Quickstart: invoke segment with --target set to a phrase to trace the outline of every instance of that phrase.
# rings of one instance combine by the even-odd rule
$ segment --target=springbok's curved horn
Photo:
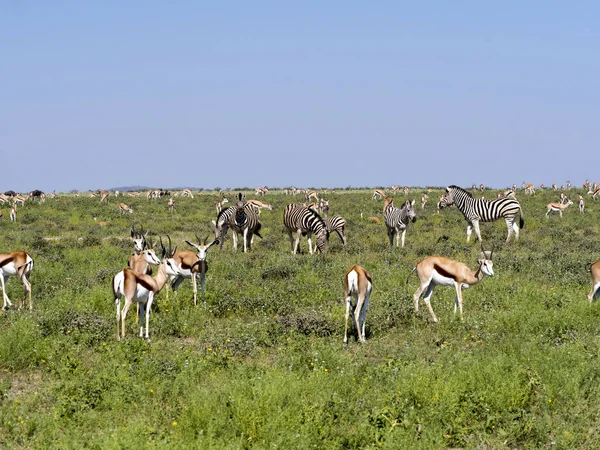
[[[209,235],[207,235],[203,242],[203,245],[207,245],[207,242],[209,238]]]
[[[130,231],[130,234],[132,239],[135,238],[135,224],[132,224]]]
[[[168,250],[170,255],[172,256],[171,247],[172,247],[171,242],[170,236],[168,235],[167,234],[169,245],[169,250]]]
[[[196,242],[198,242],[199,246],[202,242],[202,241],[195,232],[194,234],[195,238],[196,238]]]
[[[488,259],[492,260],[494,250],[494,246],[493,244],[490,256],[490,258]]]

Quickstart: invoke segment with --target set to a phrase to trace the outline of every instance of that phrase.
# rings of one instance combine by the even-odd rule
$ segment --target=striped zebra
[[[401,208],[398,208],[393,205],[393,198],[387,196],[383,210],[383,214],[387,229],[388,235],[390,242],[390,247],[393,247],[393,243],[394,235],[396,235],[396,244],[398,247],[400,235],[400,231],[402,231],[401,236],[402,248],[404,247],[406,231],[409,221],[415,222],[416,214],[414,209],[415,199],[411,202],[407,200]]]
[[[326,251],[329,234],[325,223],[316,211],[304,206],[297,204],[288,204],[284,211],[283,222],[289,236],[292,249],[292,254],[296,254],[299,248],[300,239],[301,235],[306,235],[308,239],[309,251],[311,255],[313,253],[311,237],[313,233],[316,238],[316,246],[315,251],[323,252]],[[293,237],[293,232],[297,233],[295,243]]]
[[[250,249],[253,242],[253,236],[256,235],[261,238],[260,230],[262,226],[260,222],[253,206],[245,202],[242,194],[239,194],[239,198],[235,205],[222,210],[218,215],[216,221],[213,222],[215,233],[215,238],[220,240],[221,249],[222,248],[225,236],[230,227],[233,232],[233,247],[236,251],[238,240],[238,234],[241,234],[243,239],[244,253]]]
[[[345,236],[344,231],[346,224],[346,220],[340,216],[334,216],[330,217],[324,217],[323,220],[329,233],[336,232],[340,238],[343,245],[346,245],[347,241]]]
[[[489,201],[484,199],[475,199],[469,192],[455,185],[446,187],[446,192],[440,200],[438,206],[440,209],[455,204],[464,216],[468,223],[467,232],[467,242],[469,242],[473,227],[477,237],[482,242],[479,225],[479,221],[489,222],[504,218],[508,229],[507,243],[509,242],[512,234],[514,234],[517,241],[519,237],[519,229],[523,227],[524,223],[524,219],[522,209],[518,201],[512,197],[505,197]],[[519,224],[516,223],[517,215],[519,215]]]

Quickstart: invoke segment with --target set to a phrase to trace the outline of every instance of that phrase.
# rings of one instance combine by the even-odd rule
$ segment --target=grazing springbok
[[[127,212],[131,213],[134,211],[129,206],[122,202],[119,205],[119,212],[121,215]]]
[[[31,284],[29,280],[30,274],[34,266],[34,262],[30,255],[23,251],[14,251],[0,254],[0,285],[2,290],[4,303],[3,308],[5,309],[13,305],[7,294],[5,285],[8,278],[12,276],[19,277],[24,287],[24,294],[19,309],[23,308],[25,304],[25,299],[28,295],[29,303],[29,309],[33,310],[31,288]]]
[[[377,189],[374,189],[372,198],[373,200],[377,200],[385,198],[385,191]]]
[[[559,212],[561,219],[563,215],[563,211],[569,206],[573,204],[572,200],[568,200],[566,204],[558,203],[550,203],[547,205],[547,209],[546,218],[548,218],[550,213],[550,212],[554,211],[555,212]]]
[[[583,196],[579,195],[579,199],[578,203],[579,213],[582,214],[584,213],[585,205],[584,201]]]
[[[525,194],[529,194],[531,195],[535,194],[535,190],[534,185],[530,183],[528,184],[523,183],[523,187]]]
[[[434,322],[439,322],[431,306],[430,300],[436,286],[454,286],[456,290],[456,296],[454,310],[455,315],[458,306],[461,321],[463,317],[462,304],[462,290],[479,283],[486,276],[494,276],[492,257],[493,257],[493,248],[489,254],[484,250],[482,245],[482,257],[476,261],[479,263],[477,270],[473,271],[465,264],[445,257],[437,256],[429,256],[418,263],[409,275],[409,277],[415,270],[420,281],[420,285],[413,297],[415,310],[418,312],[420,298],[424,291],[424,300]]]
[[[366,313],[372,289],[372,279],[369,273],[362,266],[354,265],[346,274],[344,278],[344,297],[346,302],[344,343],[346,344],[348,340],[348,319],[352,309],[352,320],[353,326],[357,333],[359,343],[366,343],[365,332]],[[352,298],[357,302],[352,306]]]
[[[599,294],[600,282],[600,259],[591,265],[589,269],[591,273],[592,279],[592,290],[588,295],[588,299],[590,303],[596,299]]]
[[[137,302],[139,306],[140,330],[140,337],[144,337],[144,318],[145,320],[145,338],[149,340],[149,321],[152,303],[155,297],[162,289],[165,285],[169,277],[169,273],[178,273],[177,269],[172,266],[172,260],[166,258],[166,250],[163,245],[160,261],[153,252],[152,255],[156,259],[152,262],[158,265],[158,270],[156,276],[152,277],[148,275],[138,273],[130,269],[124,269],[115,275],[112,281],[112,285],[116,308],[117,340],[125,336],[125,321],[129,308],[133,302]],[[125,297],[125,302],[122,312],[120,305],[122,297]],[[119,336],[119,322],[121,322],[121,333]]]
[[[251,199],[246,201],[247,204],[253,206],[257,214],[260,215],[261,210],[264,209],[272,210],[272,205],[268,204],[266,204],[257,200]]]
[[[102,193],[100,201],[100,203],[103,203],[105,200],[108,204],[109,195],[110,195],[108,191],[106,190],[105,189]]]

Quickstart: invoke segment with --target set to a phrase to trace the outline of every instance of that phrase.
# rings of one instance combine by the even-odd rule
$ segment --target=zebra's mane
[[[218,222],[222,215],[226,213],[230,208],[233,208],[233,206],[232,206],[223,209],[218,213],[216,222]]]
[[[454,185],[450,185],[449,187],[448,185],[448,189],[453,189],[462,192],[468,196],[468,197],[473,198],[472,194],[466,190],[458,186]]]

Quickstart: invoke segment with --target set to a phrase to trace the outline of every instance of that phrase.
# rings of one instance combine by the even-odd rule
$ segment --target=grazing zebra
[[[293,255],[299,250],[299,244],[301,235],[306,235],[308,239],[309,250],[310,254],[313,254],[311,237],[313,233],[316,238],[316,247],[315,251],[324,252],[327,247],[327,243],[329,235],[326,224],[316,211],[298,204],[288,204],[284,211],[283,222],[289,236]],[[296,232],[296,238],[295,243],[293,237],[293,232]]]
[[[446,193],[440,200],[437,207],[441,209],[456,204],[457,208],[461,211],[468,223],[467,232],[467,242],[469,242],[473,227],[477,237],[482,242],[479,226],[479,221],[489,222],[504,218],[508,229],[507,244],[510,240],[510,236],[514,233],[516,241],[519,237],[519,229],[523,227],[524,223],[523,213],[520,205],[518,201],[511,197],[505,197],[489,201],[482,199],[475,199],[470,193],[455,185],[451,185],[446,188]],[[516,220],[518,214],[520,218],[518,226]]]
[[[215,228],[215,239],[220,240],[220,246],[223,247],[224,239],[230,227],[233,231],[233,248],[237,249],[238,238],[237,233],[241,234],[244,239],[244,252],[251,248],[253,240],[253,236],[256,235],[261,238],[260,230],[262,226],[260,222],[253,206],[242,200],[243,207],[240,210],[237,205],[226,208],[221,210],[213,224]]]
[[[396,235],[396,244],[399,245],[400,234],[400,230],[402,230],[401,236],[402,248],[404,247],[406,230],[409,221],[415,221],[416,215],[414,208],[415,200],[411,202],[407,200],[402,208],[396,208],[393,204],[393,198],[387,197],[384,204],[383,214],[387,229],[390,242],[390,247],[393,247],[393,243],[394,235]]]
[[[324,217],[323,220],[329,233],[336,232],[340,238],[343,245],[346,245],[347,241],[345,236],[344,231],[346,224],[346,220],[340,216],[334,216],[330,217]]]

